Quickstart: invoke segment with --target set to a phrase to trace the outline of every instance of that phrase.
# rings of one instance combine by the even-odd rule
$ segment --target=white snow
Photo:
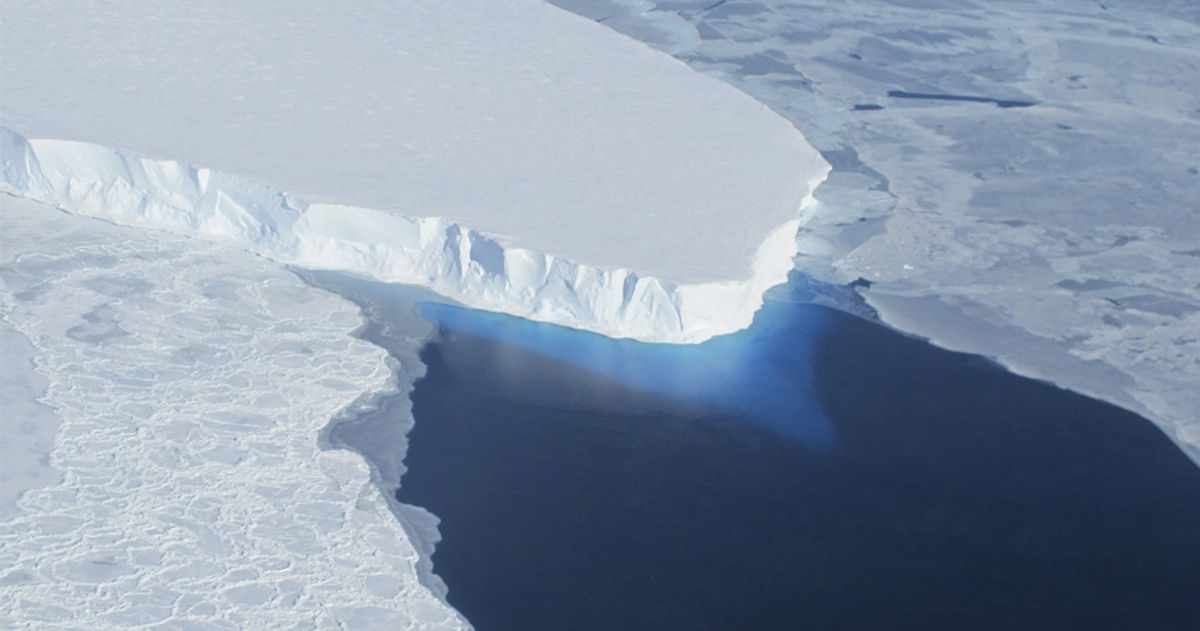
[[[1200,5],[1192,0],[1064,0],[1050,3],[1025,0],[850,0],[816,3],[690,0],[662,0],[652,13],[674,13],[697,31],[702,42],[677,54],[695,68],[728,81],[788,117],[835,167],[816,194],[820,209],[804,223],[798,268],[822,280],[843,284],[862,277],[873,284],[862,293],[886,322],[954,349],[993,356],[1010,368],[1121,405],[1154,421],[1200,464],[1200,140]],[[987,103],[892,98],[896,90],[1037,102],[1034,107],[1002,109]],[[627,21],[604,22],[623,29]]]
[[[0,316],[0,351],[4,360],[0,365],[0,412],[5,420],[0,425],[0,520],[8,519],[17,513],[16,501],[21,494],[30,489],[48,486],[59,481],[58,471],[49,465],[48,458],[60,421],[53,410],[38,400],[47,385],[46,378],[32,369],[35,351],[25,337]],[[6,270],[0,269],[0,284]]]
[[[0,194],[0,318],[29,343],[39,376],[19,375],[35,365],[6,361],[5,378],[27,386],[0,389],[6,435],[22,423],[52,422],[40,417],[15,417],[40,397],[61,423],[46,457],[59,478],[28,486],[10,513],[0,516],[0,629],[31,629],[464,629],[468,624],[442,601],[446,589],[427,569],[431,516],[416,508],[400,506],[380,491],[363,459],[353,452],[323,449],[318,435],[336,414],[365,395],[409,387],[414,374],[386,357],[385,350],[351,336],[364,323],[355,305],[307,285],[279,265],[233,248],[154,231],[116,226]]]
[[[366,395],[409,386],[420,371],[349,335],[362,322],[352,304],[298,282],[278,261],[423,285],[465,304],[621,336],[657,341],[696,341],[748,325],[767,288],[787,278],[799,225],[828,166],[792,125],[756,101],[646,46],[536,0],[423,0],[358,3],[353,9],[314,1],[245,3],[226,0],[183,7],[140,1],[106,5],[6,0],[0,27],[0,193],[0,261],[0,333],[9,354],[0,405],[21,418],[17,433],[6,420],[6,468],[0,490],[0,626],[33,629],[465,628],[429,563],[437,519],[418,508],[397,505],[387,492],[402,464],[375,471],[354,453],[326,449],[320,432],[334,416]],[[657,22],[680,47],[697,41],[683,22],[631,1],[626,10]],[[203,241],[59,213],[34,201],[113,222],[200,237]],[[402,437],[412,419],[401,416],[387,434]]]
[[[661,341],[695,341],[746,326],[766,287],[784,280],[794,248],[787,237],[828,167],[791,124],[746,95],[638,42],[538,0],[424,0],[359,3],[353,9],[314,0],[270,3],[221,0],[184,8],[147,1],[84,5],[9,0],[0,29],[4,94],[0,122],[31,143],[5,144],[5,188],[72,210],[200,234],[239,238],[248,249],[291,262],[371,273],[382,279],[424,283],[467,304],[622,336]]]

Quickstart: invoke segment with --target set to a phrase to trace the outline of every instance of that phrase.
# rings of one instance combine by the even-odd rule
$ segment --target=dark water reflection
[[[976,357],[946,352],[827,308],[774,301],[749,331],[705,347],[662,347],[622,342],[478,312],[429,307],[442,335],[422,353],[429,371],[413,393],[415,417],[400,500],[428,508],[443,520],[434,569],[450,586],[449,600],[480,629],[1200,629],[1200,471],[1150,423],[1126,411],[998,370]]]

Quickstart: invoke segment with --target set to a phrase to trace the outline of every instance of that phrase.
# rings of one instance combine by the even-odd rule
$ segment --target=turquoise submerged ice
[[[823,450],[837,448],[837,435],[817,396],[814,369],[826,320],[819,311],[797,311],[795,303],[768,298],[749,329],[692,345],[647,344],[629,340],[615,340],[587,332],[527,321],[522,319],[435,303],[421,303],[420,312],[448,332],[480,337],[557,360],[605,379],[664,399],[676,409],[694,409],[697,415],[711,417],[721,422],[753,424],[810,447]],[[523,374],[518,367],[513,367],[512,375]],[[520,361],[520,354],[514,354],[511,361]]]

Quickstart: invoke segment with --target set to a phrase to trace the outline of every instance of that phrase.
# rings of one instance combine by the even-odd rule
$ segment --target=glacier
[[[313,268],[354,272],[390,282],[420,285],[467,305],[621,337],[658,342],[695,342],[748,326],[767,288],[785,281],[796,250],[795,237],[801,222],[801,213],[766,233],[755,251],[747,279],[688,283],[641,275],[631,269],[596,267],[509,245],[505,240],[439,217],[408,217],[373,209],[314,203],[223,173],[173,162],[131,157],[100,146],[72,141],[26,139],[0,126],[2,192],[41,202],[79,214],[102,218],[126,225],[162,229],[236,246],[277,261]]]
[[[423,286],[461,304],[643,341],[694,342],[748,326],[768,287],[787,280],[800,226],[814,211],[813,191],[831,168],[792,124],[742,93],[609,29],[536,0],[368,2],[351,11],[317,2],[218,2],[179,10],[140,0],[106,7],[6,0],[0,28],[0,259],[0,338],[13,361],[0,390],[0,406],[25,415],[19,432],[6,432],[0,483],[0,621],[15,628],[468,628],[430,565],[437,517],[393,500],[401,459],[382,465],[337,448],[336,419],[411,386],[422,366],[353,337],[364,321],[353,304],[298,281],[285,264]],[[385,428],[400,459],[410,413]]]
[[[315,1],[247,4],[229,0],[179,12],[145,1],[67,10],[43,3],[7,1],[0,29],[3,139],[3,191],[105,219],[218,239],[287,263],[369,274],[381,280],[421,284],[470,306],[646,341],[695,342],[747,326],[767,287],[784,281],[795,251],[794,236],[829,166],[792,125],[754,99],[653,49],[539,0],[371,2],[352,12]],[[55,47],[42,46],[47,24],[54,24]]]

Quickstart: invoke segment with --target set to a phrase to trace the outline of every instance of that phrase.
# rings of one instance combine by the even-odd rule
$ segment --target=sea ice
[[[798,266],[804,273],[832,283],[870,281],[860,292],[886,322],[950,348],[992,356],[1010,368],[1120,405],[1151,418],[1200,463],[1200,152],[1200,5],[1190,0],[1031,1],[858,0],[816,3],[750,1],[664,0],[644,9],[656,15],[642,30],[672,13],[696,29],[701,43],[674,53],[692,67],[730,82],[791,120],[835,167],[816,195],[820,205],[801,230]],[[636,38],[643,31],[605,20]]]
[[[36,352],[27,339],[0,316],[0,350],[3,356],[3,365],[0,369],[0,411],[5,420],[0,431],[0,521],[17,515],[16,499],[28,489],[48,486],[59,481],[58,472],[49,464],[48,459],[60,420],[53,410],[38,400],[48,383],[45,377],[33,370],[33,362]],[[0,269],[0,283],[3,282],[4,269]]]
[[[17,480],[40,474],[0,519],[0,627],[7,629],[198,629],[369,628],[464,629],[469,625],[444,603],[445,587],[429,573],[427,553],[431,532],[427,513],[411,525],[395,516],[421,514],[382,493],[359,454],[324,448],[320,431],[341,411],[367,395],[393,392],[412,378],[381,349],[351,336],[363,322],[354,304],[308,286],[280,266],[240,250],[160,232],[120,227],[0,194],[0,321],[28,341],[25,354],[5,363],[5,381],[20,386],[0,388],[6,435],[30,423],[39,435],[55,434],[52,446],[31,442],[60,480],[45,476],[25,458],[3,463]],[[49,413],[24,416],[39,396]]]

